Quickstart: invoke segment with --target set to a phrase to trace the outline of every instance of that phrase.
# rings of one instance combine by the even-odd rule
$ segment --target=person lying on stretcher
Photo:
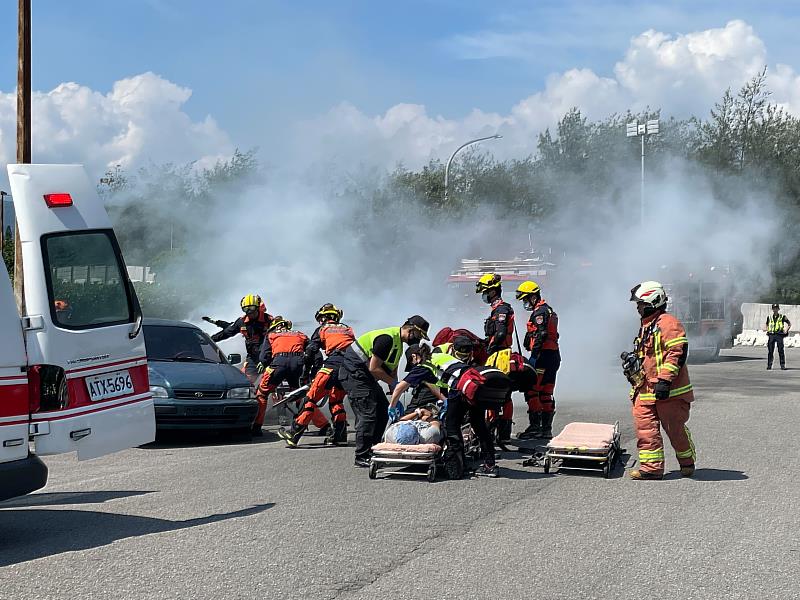
[[[403,416],[399,420],[388,427],[384,435],[384,441],[405,445],[428,444],[440,444],[442,437],[441,424],[438,418],[438,410],[433,404],[426,407],[421,407]]]

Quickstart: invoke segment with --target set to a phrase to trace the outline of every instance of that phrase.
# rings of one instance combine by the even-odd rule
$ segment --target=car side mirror
[[[233,354],[229,354],[227,357],[228,361],[232,364],[238,364],[242,362],[242,358],[241,354],[235,353]]]

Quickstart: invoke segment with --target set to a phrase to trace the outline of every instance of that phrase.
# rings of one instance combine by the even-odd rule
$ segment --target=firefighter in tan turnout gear
[[[667,297],[662,285],[654,281],[646,281],[632,288],[630,300],[635,303],[641,319],[641,327],[635,340],[633,352],[623,353],[623,368],[632,386],[631,393],[640,469],[630,471],[631,478],[637,480],[663,479],[665,455],[661,429],[663,427],[676,454],[682,475],[688,477],[694,474],[696,451],[687,424],[694,396],[687,369],[688,342],[684,327],[677,318],[666,312]]]

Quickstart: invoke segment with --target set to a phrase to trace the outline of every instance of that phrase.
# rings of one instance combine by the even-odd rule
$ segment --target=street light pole
[[[452,163],[455,157],[460,151],[469,146],[480,142],[492,139],[499,139],[503,137],[496,133],[495,135],[474,139],[463,144],[456,149],[451,155],[446,165],[444,183],[444,203],[447,204],[449,197],[449,171]]]
[[[640,194],[640,216],[642,226],[645,220],[645,136],[659,133],[660,123],[658,119],[653,119],[640,124],[636,121],[628,123],[626,127],[626,137],[641,137],[641,171]]]
[[[17,93],[17,164],[31,164],[31,0],[18,0],[18,70]],[[23,257],[18,225],[15,221],[15,247],[14,292],[15,298],[20,315],[24,316],[25,310],[23,276]]]

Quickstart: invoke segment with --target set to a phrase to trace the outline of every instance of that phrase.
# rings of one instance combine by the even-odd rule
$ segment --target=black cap
[[[408,347],[405,353],[406,363],[405,372],[410,372],[414,365],[413,366],[412,355],[421,355],[421,349],[419,344],[415,344]]]
[[[459,335],[454,338],[452,342],[454,351],[463,352],[468,352],[473,350],[474,346],[473,340],[467,336]]]
[[[779,304],[775,303],[773,304],[772,305],[772,309],[778,309],[780,308]]]
[[[419,330],[422,334],[425,340],[429,340],[428,334],[429,326],[429,322],[419,315],[414,315],[409,317],[403,325],[406,326],[410,325],[414,327]]]

